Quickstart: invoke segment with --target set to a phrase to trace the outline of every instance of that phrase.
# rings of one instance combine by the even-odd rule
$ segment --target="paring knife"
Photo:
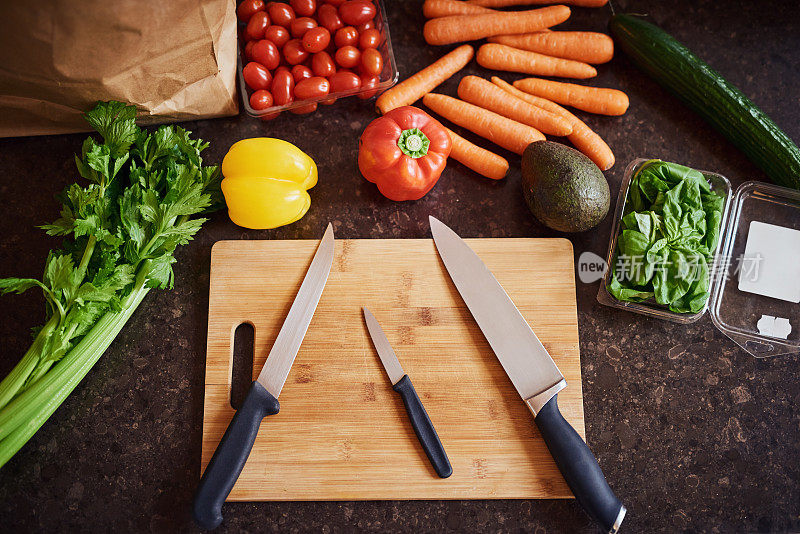
[[[580,504],[610,534],[616,534],[627,510],[610,488],[591,450],[561,414],[557,404],[557,393],[566,386],[566,382],[549,354],[500,284],[475,252],[451,229],[435,218],[429,217],[435,245],[453,282],[516,389],[531,411],[542,436],[565,480]]]
[[[448,478],[452,473],[452,467],[436,431],[408,375],[404,373],[399,361],[377,320],[367,308],[362,308],[369,333],[381,361],[394,388],[401,396],[415,432],[428,458],[440,478]]]
[[[202,476],[193,504],[193,516],[198,525],[206,530],[216,528],[222,521],[222,506],[240,474],[250,453],[263,417],[278,413],[280,408],[278,398],[313,315],[326,283],[334,255],[334,237],[332,227],[329,223],[295,299],[281,328],[257,380],[253,382],[243,403],[234,415]]]

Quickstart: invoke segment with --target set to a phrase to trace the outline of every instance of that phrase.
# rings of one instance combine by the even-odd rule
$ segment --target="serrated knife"
[[[516,389],[531,411],[542,436],[566,482],[581,505],[609,534],[617,533],[627,510],[610,488],[591,450],[561,414],[557,404],[557,393],[567,386],[563,376],[547,351],[495,277],[473,250],[452,230],[434,217],[429,217],[431,229],[436,248],[454,284]]]
[[[395,391],[400,394],[416,435],[434,469],[439,477],[446,478],[452,474],[452,467],[437,433],[408,375],[404,372],[400,363],[378,321],[366,307],[362,309],[370,337]]]
[[[198,525],[206,530],[216,528],[222,521],[222,506],[240,474],[250,453],[262,421],[266,416],[278,413],[280,408],[278,398],[306,332],[324,288],[330,271],[334,255],[334,238],[332,226],[329,224],[321,241],[290,309],[256,381],[252,383],[245,400],[234,415],[202,476],[193,503],[193,516]]]

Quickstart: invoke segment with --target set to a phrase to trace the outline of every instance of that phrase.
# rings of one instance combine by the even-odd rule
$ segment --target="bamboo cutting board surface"
[[[228,501],[295,500],[562,498],[573,497],[535,427],[532,415],[518,395],[449,278],[430,238],[413,240],[336,240],[333,266],[326,287],[279,399],[281,411],[263,421],[252,451]],[[291,305],[318,245],[317,240],[299,241],[220,241],[212,249],[202,460],[204,470],[234,413],[230,403],[234,330],[242,323],[252,323],[255,331],[253,377],[257,376]],[[584,438],[584,426],[572,244],[566,239],[466,239],[506,290],[553,357],[569,386],[558,395],[562,414]],[[417,440],[398,394],[394,392],[369,338],[360,307],[367,306],[377,318],[428,411],[454,469],[450,479],[438,479]]]

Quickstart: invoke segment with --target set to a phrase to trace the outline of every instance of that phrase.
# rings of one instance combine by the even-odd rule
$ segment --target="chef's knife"
[[[334,237],[332,227],[329,223],[295,299],[281,328],[257,380],[253,382],[243,403],[234,415],[202,476],[193,504],[193,516],[198,525],[206,529],[216,528],[222,521],[222,505],[233,487],[248,458],[263,418],[278,413],[280,408],[278,398],[321,296],[330,271],[334,254]]]
[[[431,229],[436,247],[453,282],[516,389],[534,415],[535,421],[556,463],[573,493],[585,510],[610,534],[617,532],[626,512],[625,508],[610,488],[591,450],[563,417],[557,407],[557,393],[566,386],[566,382],[549,354],[500,284],[472,249],[452,230],[437,219],[430,217]]]
[[[452,473],[452,467],[436,431],[408,375],[404,373],[399,361],[377,320],[367,308],[362,308],[369,333],[381,361],[393,385],[393,389],[400,394],[412,424],[414,430],[428,458],[440,478],[448,478]]]

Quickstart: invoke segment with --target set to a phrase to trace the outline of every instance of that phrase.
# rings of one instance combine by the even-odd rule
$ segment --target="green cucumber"
[[[609,29],[620,47],[638,67],[679,98],[741,150],[775,182],[784,186],[800,190],[800,149],[768,116],[757,107],[739,90],[674,38],[656,26],[645,21],[641,17],[623,14],[613,15]]]

